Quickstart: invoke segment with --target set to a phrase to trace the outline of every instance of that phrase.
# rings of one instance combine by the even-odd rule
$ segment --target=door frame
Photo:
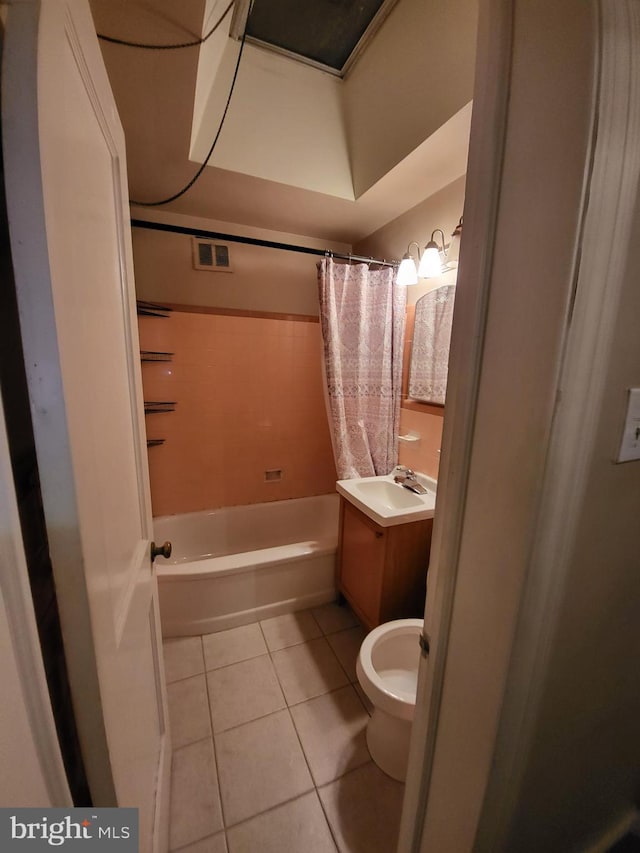
[[[476,420],[476,409],[480,382],[503,163],[508,110],[514,0],[485,0],[479,15],[474,93],[464,207],[464,250],[460,258],[457,282],[464,281],[465,270],[473,269],[477,286],[456,299],[450,349],[450,366],[438,483],[438,495],[428,575],[424,633],[430,649],[428,661],[422,656],[398,849],[399,853],[414,853],[419,849],[434,758],[457,578],[457,568],[464,526],[466,497]]]
[[[9,448],[5,425],[3,400],[0,396],[0,517],[2,521],[2,532],[0,536],[0,598],[6,614],[12,649],[13,664],[3,661],[14,668],[18,679],[20,696],[13,695],[8,701],[19,703],[25,709],[30,737],[29,742],[22,732],[12,731],[6,734],[13,742],[16,737],[21,745],[20,753],[26,766],[15,772],[28,774],[33,781],[39,776],[51,806],[68,807],[73,805],[58,739],[43,662],[30,585],[20,523]],[[17,807],[26,803],[12,803]]]
[[[41,170],[32,167],[42,161],[39,138],[38,65],[37,47],[41,47],[40,16],[58,14],[63,4],[49,9],[39,0],[32,0],[10,6],[3,49],[2,99],[3,113],[12,115],[12,122],[3,122],[3,151],[11,150],[20,166],[5,175],[7,197],[11,199],[10,232],[22,329],[28,325],[32,348],[25,358],[49,544],[52,553],[62,621],[67,630],[72,626],[75,641],[65,643],[65,656],[69,664],[69,679],[73,694],[81,699],[82,709],[76,716],[93,800],[102,807],[118,806],[108,745],[84,567],[84,555],[79,526],[70,526],[67,519],[78,516],[78,502],[73,474],[72,445],[68,437],[51,282]],[[103,91],[111,91],[87,0],[78,0],[72,12],[64,8],[69,39],[78,51],[78,67],[100,122],[114,129],[124,142],[114,102],[105,104],[106,116],[92,87],[87,57]],[[130,388],[135,389],[136,402],[132,404],[132,428],[138,439],[135,455],[146,541],[152,534],[139,353],[135,352],[136,333],[135,294],[129,289],[122,320],[125,331]],[[153,820],[153,849],[159,853],[168,847],[170,742],[164,674],[154,655],[154,669],[161,727]],[[115,213],[124,231],[119,261],[133,285],[126,165],[120,162],[115,178],[114,194],[119,206]],[[161,644],[156,581],[152,566],[151,590],[153,619],[149,626],[161,659]],[[59,448],[53,453],[46,437],[55,431]],[[90,32],[94,38],[81,46],[76,32]],[[25,105],[23,87],[16,82],[17,75],[24,81],[31,100]],[[130,583],[124,596],[127,603],[135,592],[136,583]],[[148,559],[148,546],[140,542],[140,558]],[[59,794],[53,804],[66,806],[70,802]],[[32,675],[27,667],[21,673],[25,686]],[[28,233],[29,245],[18,237]]]
[[[505,848],[530,751],[562,599],[567,593],[570,548],[575,539],[579,508],[586,494],[586,466],[604,393],[606,355],[613,342],[615,313],[622,286],[640,171],[640,15],[635,0],[592,0],[590,7],[596,35],[593,46],[594,85],[589,93],[591,118],[584,168],[584,184],[578,213],[571,275],[565,284],[570,295],[564,328],[559,341],[556,377],[549,387],[556,401],[549,415],[547,454],[537,509],[532,517],[527,566],[521,593],[514,605],[515,631],[503,675],[504,691],[495,730],[479,729],[476,736],[491,739],[493,758],[483,777],[472,850],[496,852]],[[442,459],[424,626],[430,641],[429,664],[422,662],[399,847],[400,853],[416,853],[432,849],[426,840],[435,754],[445,713],[442,703],[448,652],[452,635],[454,602],[463,587],[470,593],[469,578],[459,578],[458,569],[477,413],[479,385],[492,280],[492,251],[499,233],[496,211],[501,193],[504,148],[510,109],[510,81],[515,0],[487,0],[481,4],[474,104],[465,205],[465,234],[459,281],[474,271],[475,293],[461,292],[456,303],[451,350],[452,377],[447,396]],[[634,810],[606,828],[591,850],[607,850],[634,820]],[[461,806],[452,791],[447,813],[452,819]],[[527,215],[523,207],[522,228],[527,229]]]

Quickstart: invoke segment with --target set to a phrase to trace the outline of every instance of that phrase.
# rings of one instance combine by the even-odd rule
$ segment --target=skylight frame
[[[246,41],[264,49],[281,55],[339,78],[345,78],[355,65],[398,1],[399,0],[384,0],[353,49],[342,67],[338,69],[290,50],[248,35]],[[235,0],[229,36],[237,41],[242,37],[253,0]]]

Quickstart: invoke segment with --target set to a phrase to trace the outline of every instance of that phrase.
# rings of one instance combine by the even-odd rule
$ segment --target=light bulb
[[[408,286],[418,283],[418,274],[415,262],[409,253],[406,253],[403,257],[397,272],[396,283],[401,286]]]
[[[430,241],[426,246],[420,262],[418,273],[419,277],[426,278],[436,277],[442,274],[442,259],[440,251],[437,245],[434,241]]]

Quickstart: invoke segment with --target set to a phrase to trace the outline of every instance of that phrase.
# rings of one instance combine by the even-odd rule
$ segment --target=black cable
[[[98,33],[98,38],[107,42],[119,45],[136,48],[154,50],[165,50],[186,48],[197,46],[204,43],[218,28],[233,6],[233,0],[231,1],[220,18],[208,33],[203,37],[193,41],[184,43],[161,45],[154,45],[142,43],[132,42],[108,36]]]
[[[157,206],[169,203],[180,197],[188,191],[196,182],[208,164],[222,130],[230,104],[236,81],[239,69],[246,38],[246,28],[242,38],[231,85],[223,114],[221,118],[217,132],[204,161],[193,177],[181,190],[169,197],[162,200],[151,202],[143,202],[130,199],[130,203],[141,206]]]

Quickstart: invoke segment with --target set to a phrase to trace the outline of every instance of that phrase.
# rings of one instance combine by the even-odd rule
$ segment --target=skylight
[[[302,0],[253,0],[247,22],[247,36],[249,40],[336,74],[343,76],[390,11],[396,0]]]

